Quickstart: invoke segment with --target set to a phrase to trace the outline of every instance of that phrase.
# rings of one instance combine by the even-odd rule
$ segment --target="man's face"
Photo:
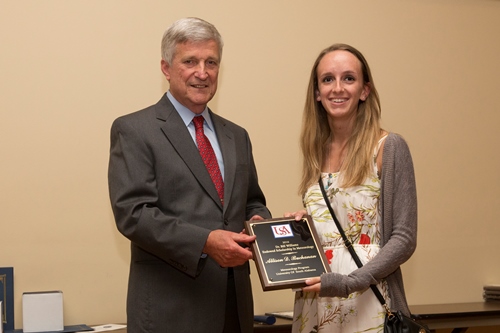
[[[188,42],[177,44],[171,65],[162,59],[161,64],[161,69],[170,84],[170,91],[174,98],[193,112],[198,114],[202,113],[208,103],[216,93],[220,60],[219,48],[215,41],[211,41],[192,42]]]

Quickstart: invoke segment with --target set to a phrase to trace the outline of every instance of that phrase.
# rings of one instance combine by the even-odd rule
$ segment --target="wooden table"
[[[476,302],[472,303],[437,304],[427,305],[414,305],[409,307],[414,318],[427,325],[433,332],[437,329],[452,328],[452,333],[461,333],[466,332],[468,328],[482,326],[493,326],[500,325],[500,302]]]
[[[414,318],[427,325],[434,333],[436,329],[453,329],[451,333],[465,333],[469,327],[494,326],[500,326],[500,302],[475,302],[471,303],[437,304],[427,305],[414,305],[409,307]],[[277,318],[275,325],[268,325],[256,323],[254,326],[254,332],[291,333],[292,320]]]
[[[469,327],[492,326],[500,326],[500,302],[475,302],[471,303],[440,304],[424,305],[414,305],[410,306],[412,316],[428,326],[431,331],[438,329],[453,329],[452,333],[465,333]],[[276,323],[272,325],[254,323],[254,333],[260,333],[264,332],[271,333],[291,333],[292,320],[279,318],[276,318]],[[113,331],[117,333],[127,333],[126,329]]]

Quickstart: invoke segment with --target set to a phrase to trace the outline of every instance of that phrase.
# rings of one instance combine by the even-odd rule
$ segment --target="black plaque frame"
[[[305,214],[299,222],[292,218],[279,218],[250,221],[245,221],[245,227],[249,235],[257,235],[256,241],[250,244],[253,254],[263,291],[306,287],[305,280],[312,277],[316,277],[331,270],[310,216]]]
[[[14,271],[13,267],[0,267],[0,301],[2,301],[2,306],[0,309],[0,325],[3,325],[3,331],[14,330],[14,281],[13,279],[14,275]]]

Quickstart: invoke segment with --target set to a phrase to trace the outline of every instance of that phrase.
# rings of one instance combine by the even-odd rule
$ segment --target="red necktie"
[[[215,186],[222,203],[223,203],[224,191],[224,185],[223,181],[217,160],[216,156],[209,139],[205,136],[203,126],[204,120],[203,116],[198,116],[193,118],[193,123],[195,127],[196,133],[196,140],[200,154],[206,167]]]

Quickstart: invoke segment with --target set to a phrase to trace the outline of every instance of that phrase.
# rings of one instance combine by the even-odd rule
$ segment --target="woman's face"
[[[360,100],[364,102],[370,93],[369,85],[364,82],[361,67],[361,63],[352,53],[342,50],[337,50],[326,54],[320,61],[317,68],[318,86],[316,93],[316,99],[321,102],[330,117],[338,119],[354,117],[357,111]]]

